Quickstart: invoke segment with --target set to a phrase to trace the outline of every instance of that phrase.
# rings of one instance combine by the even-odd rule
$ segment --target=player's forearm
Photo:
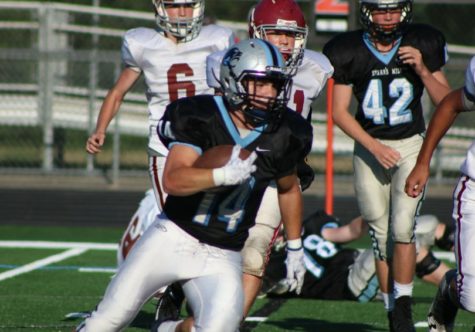
[[[178,196],[188,196],[204,190],[209,189],[215,186],[212,174],[212,169],[208,169],[187,167],[179,167],[165,174],[163,178],[163,184],[165,192],[171,195]]]
[[[437,106],[450,91],[450,87],[448,82],[444,74],[440,71],[433,73],[428,72],[427,74],[419,76],[421,79],[430,97],[433,104]]]
[[[119,110],[122,102],[122,96],[118,95],[112,91],[109,92],[105,99],[103,103],[100,111],[98,117],[96,125],[96,133],[105,133],[110,123],[115,116]]]
[[[297,239],[301,237],[302,221],[303,202],[301,192],[297,185],[290,190],[284,193],[279,193],[279,204],[282,218],[287,238],[289,240]]]
[[[334,114],[333,119],[336,125],[346,134],[362,145],[371,152],[374,145],[378,142],[366,132],[356,120],[348,111],[340,110],[335,110]]]

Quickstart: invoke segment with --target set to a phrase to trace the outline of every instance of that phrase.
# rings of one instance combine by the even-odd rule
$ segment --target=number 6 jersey
[[[439,71],[447,61],[446,45],[444,37],[440,32],[427,25],[415,24],[409,26],[401,38],[397,40],[392,50],[386,53],[381,53],[373,46],[367,34],[360,30],[344,33],[336,36],[325,45],[323,52],[330,60],[334,68],[334,78],[336,84],[352,85],[353,91],[358,103],[356,119],[362,127],[366,131],[373,137],[381,139],[403,139],[425,131],[425,125],[422,111],[421,98],[424,88],[423,82],[414,70],[408,65],[402,64],[398,57],[397,52],[400,46],[412,46],[421,52],[424,63],[431,72]],[[347,53],[348,48],[353,51]]]
[[[146,95],[148,103],[149,123],[150,127],[149,138],[149,147],[163,155],[167,155],[167,150],[158,139],[155,128],[159,120],[163,115],[166,106],[171,102],[183,97],[189,97],[200,94],[214,93],[206,84],[206,56],[213,52],[226,49],[234,43],[234,36],[231,30],[217,25],[209,25],[202,28],[198,37],[189,42],[175,44],[156,29],[144,28],[138,28],[127,31],[123,39],[122,52],[122,59],[126,67],[143,73],[147,88]]]

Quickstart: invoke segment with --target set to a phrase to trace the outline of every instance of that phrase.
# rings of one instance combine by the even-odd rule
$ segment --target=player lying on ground
[[[368,227],[361,217],[356,218],[346,225],[341,226],[340,221],[319,209],[304,220],[304,232],[302,236],[304,247],[306,272],[302,291],[300,295],[288,291],[288,287],[282,281],[285,277],[285,240],[280,236],[273,247],[264,277],[263,293],[275,296],[298,297],[334,300],[353,300],[361,302],[366,302],[372,299],[377,293],[379,286],[377,281],[373,254],[371,249],[359,250],[344,247],[342,244],[350,242],[359,238],[366,234]],[[449,267],[435,257],[431,251],[432,245],[437,244],[445,250],[450,250],[453,245],[453,229],[438,221],[434,215],[423,215],[417,218],[416,235],[416,244],[418,249],[416,269],[416,275],[425,281],[438,285]]]

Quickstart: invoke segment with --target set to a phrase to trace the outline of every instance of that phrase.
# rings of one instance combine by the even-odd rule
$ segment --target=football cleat
[[[176,283],[168,286],[164,293],[160,298],[157,303],[155,317],[155,321],[153,322],[151,331],[157,331],[160,324],[166,321],[174,321],[179,319],[182,304],[184,300],[184,294],[180,284]]]
[[[450,332],[454,330],[454,323],[457,312],[457,306],[454,305],[450,299],[449,288],[450,281],[455,275],[455,269],[447,272],[440,284],[438,290],[429,310],[428,317],[427,317],[429,332]]]
[[[392,330],[399,332],[416,332],[412,316],[412,298],[408,296],[401,296],[395,300],[394,310],[392,312]]]
[[[392,311],[388,311],[387,314],[389,326],[389,332],[395,332],[394,328],[393,327]]]

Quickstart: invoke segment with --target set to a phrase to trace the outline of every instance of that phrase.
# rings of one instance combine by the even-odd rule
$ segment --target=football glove
[[[291,292],[295,290],[296,294],[300,294],[304,281],[304,277],[306,270],[304,262],[304,251],[302,247],[298,249],[287,249],[287,257],[285,262],[287,270],[287,276],[286,281],[289,287],[288,291]]]
[[[254,163],[257,157],[256,152],[252,152],[247,159],[241,160],[239,156],[242,147],[236,144],[233,148],[230,159],[223,167],[219,168],[213,169],[213,179],[216,186],[222,186],[235,185],[240,184],[244,182],[250,177],[252,173],[256,171],[256,167]]]

